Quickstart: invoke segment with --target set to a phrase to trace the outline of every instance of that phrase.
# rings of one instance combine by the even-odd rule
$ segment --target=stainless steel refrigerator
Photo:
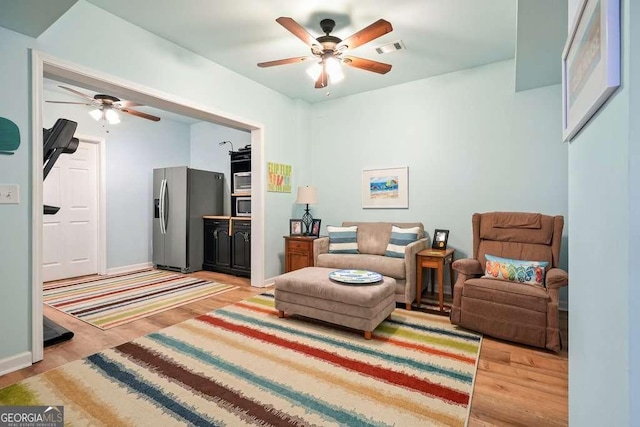
[[[203,215],[223,215],[223,185],[224,177],[222,173],[199,170],[186,167],[172,167],[153,170],[153,196],[154,204],[153,235],[153,264],[158,268],[176,270],[185,273],[201,270],[203,262]]]

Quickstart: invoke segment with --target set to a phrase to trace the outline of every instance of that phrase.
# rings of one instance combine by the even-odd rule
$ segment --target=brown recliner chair
[[[559,288],[568,285],[568,275],[564,270],[557,268],[559,259],[564,220],[562,216],[549,216],[536,213],[495,212],[472,215],[473,235],[473,258],[456,260],[452,268],[459,273],[454,287],[454,297],[451,315],[451,323],[498,338],[557,351],[562,347],[558,319],[558,304]],[[535,285],[484,277],[486,260],[485,254],[505,258],[532,261],[545,261],[549,263],[545,269],[544,287]]]

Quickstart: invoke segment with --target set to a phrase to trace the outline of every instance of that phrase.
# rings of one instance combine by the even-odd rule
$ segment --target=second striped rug
[[[214,282],[181,274],[157,270],[146,270],[121,275],[109,276],[94,276],[77,280],[44,284],[44,303],[104,330],[205,298],[236,288],[236,286]]]

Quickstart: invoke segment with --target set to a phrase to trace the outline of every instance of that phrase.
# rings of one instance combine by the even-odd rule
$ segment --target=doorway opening
[[[38,51],[33,50],[32,56],[32,228],[32,363],[43,359],[43,315],[42,298],[43,220],[41,208],[43,204],[43,176],[42,169],[43,147],[42,133],[43,125],[42,109],[43,95],[43,79],[48,78],[74,85],[78,85],[97,91],[118,93],[129,100],[184,116],[244,131],[251,131],[251,147],[252,187],[258,189],[252,193],[251,250],[252,265],[251,278],[251,285],[255,287],[266,287],[264,268],[264,202],[265,196],[264,173],[264,126],[256,122],[236,117],[230,114],[214,110],[187,100],[130,81],[66,62]]]

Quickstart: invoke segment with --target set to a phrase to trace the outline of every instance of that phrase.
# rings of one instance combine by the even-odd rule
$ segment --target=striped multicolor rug
[[[0,391],[0,405],[65,405],[65,422],[75,425],[141,425],[158,426],[181,425],[291,425],[400,426],[445,425],[462,426],[466,423],[481,341],[481,336],[454,328],[444,317],[398,309],[374,331],[372,340],[367,341],[357,332],[298,318],[277,318],[272,294],[263,294],[171,327],[23,381]]]
[[[94,276],[90,278],[62,282],[44,283],[44,303],[104,330],[217,294],[236,288],[235,286],[213,282],[181,274],[157,270],[146,270],[125,274],[109,276]]]

